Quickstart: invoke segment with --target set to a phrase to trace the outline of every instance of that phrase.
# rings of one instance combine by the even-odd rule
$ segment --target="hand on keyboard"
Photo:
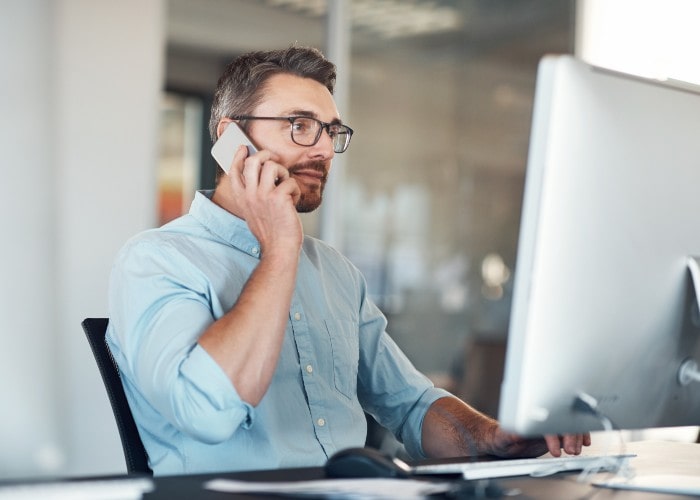
[[[548,435],[543,438],[524,438],[516,434],[509,433],[498,427],[493,440],[493,454],[500,457],[506,458],[513,457],[531,458],[540,456],[548,452],[555,457],[560,457],[562,454],[562,450],[569,455],[576,455],[580,454],[584,446],[590,446],[591,442],[590,433],[565,435],[560,436],[556,435]]]
[[[619,455],[587,455],[512,459],[476,462],[470,461],[455,463],[428,465],[418,465],[413,468],[413,474],[420,475],[432,475],[461,473],[464,479],[485,479],[502,477],[531,475],[540,477],[566,471],[578,471],[596,467],[596,472],[609,471],[615,471],[635,455],[621,454]]]

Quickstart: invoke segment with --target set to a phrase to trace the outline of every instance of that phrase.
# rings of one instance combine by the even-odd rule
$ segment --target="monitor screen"
[[[590,66],[568,55],[543,57],[538,70],[504,377],[498,417],[504,427],[524,435],[602,430],[605,419],[621,430],[700,424],[700,382],[679,379],[679,369],[700,358],[700,334],[695,287],[689,268],[699,275],[694,257],[700,257],[700,95],[695,88],[633,77]],[[582,397],[590,404],[581,406]]]

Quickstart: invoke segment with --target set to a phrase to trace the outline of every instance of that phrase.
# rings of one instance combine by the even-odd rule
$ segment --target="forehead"
[[[331,94],[325,86],[312,79],[289,74],[277,74],[269,78],[266,83],[263,94],[263,98],[255,109],[254,114],[260,116],[281,116],[298,113],[309,114],[324,121],[330,121],[339,117],[335,102]]]

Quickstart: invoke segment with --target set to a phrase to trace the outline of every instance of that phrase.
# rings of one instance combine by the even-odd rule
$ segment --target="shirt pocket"
[[[330,339],[332,352],[334,382],[336,390],[345,396],[350,399],[356,399],[357,395],[357,382],[359,358],[358,324],[349,320],[327,319],[324,322]]]

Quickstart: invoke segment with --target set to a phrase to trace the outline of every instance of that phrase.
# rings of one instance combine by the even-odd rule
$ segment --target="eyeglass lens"
[[[333,142],[334,152],[341,153],[347,149],[350,140],[351,134],[347,126],[340,124],[331,124],[325,125],[321,122],[313,118],[305,117],[295,117],[292,123],[292,138],[297,144],[305,146],[311,146],[317,143],[325,127]]]

